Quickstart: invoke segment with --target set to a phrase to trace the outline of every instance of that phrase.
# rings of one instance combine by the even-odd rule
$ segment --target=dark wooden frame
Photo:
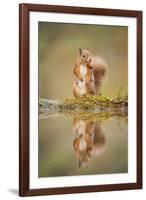
[[[61,6],[51,5],[29,4],[20,4],[19,7],[19,65],[20,69],[19,88],[20,99],[19,104],[20,112],[19,131],[20,129],[19,142],[19,195],[22,196],[45,195],[57,194],[72,193],[94,192],[103,191],[119,190],[136,189],[142,189],[142,11],[124,10],[105,9],[99,8],[73,7]],[[85,14],[92,15],[101,15],[112,16],[133,17],[137,19],[137,179],[136,183],[116,184],[102,185],[86,186],[64,187],[59,188],[35,189],[30,189],[29,186],[29,12],[31,11],[63,13]]]

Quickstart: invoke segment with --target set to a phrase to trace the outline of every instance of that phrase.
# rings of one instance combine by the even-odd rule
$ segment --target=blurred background
[[[112,96],[123,95],[127,95],[128,81],[127,82],[128,70],[128,27],[117,26],[87,25],[59,23],[39,22],[39,88],[39,95],[41,98],[56,99],[63,99],[74,94],[72,92],[72,87],[75,77],[73,73],[73,68],[76,62],[79,47],[84,48],[89,48],[93,54],[99,55],[105,59],[108,65],[108,76],[103,86],[102,93],[103,95]]]
[[[128,85],[127,81],[128,57],[128,42],[127,44],[128,31],[128,27],[112,26],[106,26],[71,24],[52,23],[44,22],[39,22],[39,56],[38,54],[39,62],[39,97],[55,100],[53,99],[63,99],[70,96],[73,96],[72,87],[75,77],[73,73],[73,68],[76,62],[77,57],[79,53],[79,48],[89,48],[93,54],[97,54],[105,59],[108,65],[108,76],[105,82],[101,93],[106,96],[115,97],[123,95],[127,95],[127,89]],[[111,120],[99,125],[101,126],[104,132],[104,136],[106,141],[105,151],[91,160],[88,168],[79,168],[78,163],[73,146],[73,142],[75,137],[73,130],[73,120],[68,118],[54,117],[51,117],[39,120],[39,177],[76,175],[91,174],[122,173],[126,173],[128,169],[128,136],[127,121],[120,119],[112,118]]]

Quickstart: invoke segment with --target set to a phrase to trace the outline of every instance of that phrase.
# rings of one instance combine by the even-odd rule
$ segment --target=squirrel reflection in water
[[[75,136],[75,138],[73,142],[73,145],[76,156],[78,160],[79,168],[82,167],[88,167],[89,163],[89,162],[91,159],[92,158],[99,155],[105,150],[106,142],[105,135],[100,125],[96,122],[91,121],[87,121],[75,118],[73,121],[73,129]]]

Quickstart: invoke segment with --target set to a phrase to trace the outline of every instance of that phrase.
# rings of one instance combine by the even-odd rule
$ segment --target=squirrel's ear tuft
[[[82,54],[82,50],[83,49],[79,48],[79,52],[80,56]]]

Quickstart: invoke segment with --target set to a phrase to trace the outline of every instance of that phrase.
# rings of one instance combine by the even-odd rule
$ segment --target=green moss
[[[39,102],[39,114],[40,118],[46,118],[50,116],[54,116],[59,115],[67,117],[83,119],[83,120],[98,121],[103,121],[116,115],[117,116],[123,117],[127,116],[128,112],[128,96],[115,98],[112,98],[101,96],[86,95],[86,96],[76,98],[74,97],[69,97],[62,101],[58,100],[54,100],[40,99]]]
[[[127,96],[123,97],[119,97],[115,99],[107,97],[102,96],[90,95],[84,95],[86,96],[75,98],[74,97],[66,98],[63,103],[63,104],[69,107],[77,108],[75,107],[77,107],[81,109],[85,109],[100,108],[112,107],[119,106],[127,106],[128,104],[128,98]]]

